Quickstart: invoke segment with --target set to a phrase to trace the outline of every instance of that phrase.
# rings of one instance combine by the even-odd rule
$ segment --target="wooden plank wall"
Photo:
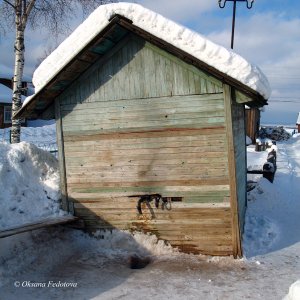
[[[232,238],[229,181],[224,109],[224,100],[221,84],[202,72],[148,43],[133,39],[122,47],[118,48],[106,62],[102,61],[87,72],[59,98],[64,142],[66,179],[68,200],[74,203],[75,214],[85,219],[87,225],[91,228],[109,229],[113,228],[149,231],[177,246],[184,251],[217,255],[232,255]],[[171,209],[143,206],[143,215],[137,214],[136,206],[139,198],[130,196],[160,192],[165,197],[182,197],[182,201],[172,202]]]
[[[178,95],[209,94],[222,93],[222,83],[205,73],[160,49],[149,43],[133,37],[128,40],[127,36],[123,41],[96,63],[75,82],[63,94],[63,103],[76,105],[86,102],[104,101],[160,97]]]

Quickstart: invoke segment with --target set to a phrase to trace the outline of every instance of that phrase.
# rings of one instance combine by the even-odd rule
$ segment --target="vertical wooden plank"
[[[160,55],[158,53],[154,52],[153,51],[154,56],[155,68],[155,77],[156,87],[155,85],[156,92],[158,96],[162,96],[163,94],[163,77],[162,72]]]
[[[200,76],[198,74],[194,74],[194,78],[195,84],[194,82],[195,88],[195,94],[200,94],[201,92],[201,83]]]
[[[214,93],[215,92],[213,87],[213,83],[211,81],[207,80],[207,92],[210,93]]]
[[[123,62],[124,66],[122,68],[123,77],[121,76],[120,80],[119,81],[121,82],[122,88],[123,98],[130,94],[130,88],[129,90],[130,83],[129,76],[130,76],[129,72],[128,59],[128,54],[127,45],[121,49],[121,55]],[[126,80],[121,80],[123,79],[121,78],[126,78]]]
[[[195,94],[195,86],[194,73],[190,71],[188,71],[188,76],[189,92],[191,94]]]
[[[161,83],[161,96],[167,96],[168,94],[168,89],[166,77],[167,70],[166,69],[166,58],[164,56],[160,55],[159,56],[160,73]]]
[[[165,59],[165,83],[166,95],[168,96],[172,96],[172,91],[174,90],[173,86],[174,78],[174,74],[173,76],[171,61],[169,59]]]
[[[139,91],[138,97],[143,98],[145,98],[145,92],[147,84],[146,80],[145,79],[145,68],[143,58],[143,46],[139,40],[137,43],[138,48],[137,46],[136,60],[136,64],[137,68],[138,76],[140,79],[139,83],[137,80],[136,84],[138,85]]]
[[[224,92],[224,104],[226,120],[227,150],[228,148],[228,161],[230,184],[230,198],[232,217],[232,233],[233,253],[234,257],[242,257],[241,241],[241,237],[239,225],[238,202],[237,193],[236,170],[235,157],[233,135],[232,112],[232,102],[231,87],[225,84],[224,84],[223,88]]]
[[[201,93],[207,93],[206,80],[201,77],[200,79],[201,85]]]
[[[65,164],[65,160],[64,143],[63,136],[62,121],[60,109],[59,99],[55,99],[55,110],[56,128],[57,136],[58,154],[60,174],[60,185],[62,197],[62,208],[66,211],[73,213],[74,209],[72,204],[69,205],[67,191],[66,173]]]

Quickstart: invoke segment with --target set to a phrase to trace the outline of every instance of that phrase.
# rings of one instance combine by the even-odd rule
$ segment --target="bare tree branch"
[[[52,36],[58,37],[58,35],[65,33],[68,28],[69,30],[69,19],[79,14],[78,13],[79,6],[84,15],[94,9],[99,5],[118,1],[110,0],[25,0],[16,0],[12,1],[4,0],[0,5],[0,28],[3,32],[4,26],[11,29],[11,24],[14,24],[16,30],[15,49],[15,61],[13,85],[12,114],[14,116],[21,106],[22,79],[24,67],[24,57],[25,47],[24,34],[27,24],[33,28],[46,28],[50,32]],[[20,141],[20,135],[21,121],[12,117],[12,123],[11,138],[12,142],[16,143]]]
[[[14,5],[7,0],[2,0],[9,5],[15,10],[16,8]]]
[[[24,6],[22,20],[22,24],[24,27],[25,28],[27,23],[28,17],[30,14],[30,13],[34,6],[35,2],[35,0],[31,0],[27,6],[27,4],[25,0],[24,2]]]

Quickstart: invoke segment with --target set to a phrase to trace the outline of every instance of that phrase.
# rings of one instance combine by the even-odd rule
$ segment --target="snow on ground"
[[[50,151],[51,150],[57,150],[56,137],[56,126],[53,121],[49,122],[51,124],[36,127],[35,124],[41,124],[34,121],[28,121],[30,127],[21,127],[21,141],[25,141],[33,144],[42,149]],[[10,137],[10,128],[6,128],[4,129],[0,129],[0,141],[5,142],[3,141],[9,142]]]
[[[60,204],[58,162],[54,156],[49,153],[44,151],[29,143],[23,142],[21,143],[12,145],[5,143],[0,143],[0,192],[0,229],[8,228],[36,220],[42,219],[50,216],[64,214],[59,208]]]
[[[257,177],[258,185],[248,195],[248,205],[243,245],[245,258],[236,260],[230,257],[213,257],[182,254],[161,242],[154,237],[139,233],[132,236],[125,232],[117,231],[110,233],[98,232],[95,236],[90,236],[80,231],[65,227],[55,227],[0,239],[0,299],[25,299],[99,299],[103,300],[122,299],[171,299],[175,300],[190,299],[229,299],[238,300],[242,299],[267,300],[282,299],[286,296],[285,300],[299,300],[300,256],[300,203],[299,199],[300,189],[300,135],[285,142],[278,143],[277,171],[273,185],[262,177]],[[132,258],[137,256],[148,263],[143,269],[130,269]],[[267,155],[267,152],[256,153],[249,151],[253,162],[257,153],[262,162]]]

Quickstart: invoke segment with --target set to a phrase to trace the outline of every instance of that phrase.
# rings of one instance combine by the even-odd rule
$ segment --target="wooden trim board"
[[[79,219],[80,218],[72,216],[70,215],[66,215],[68,216],[63,216],[50,218],[46,218],[46,219],[30,223],[28,223],[18,226],[14,227],[4,230],[0,231],[0,238],[3,238],[21,233],[22,233],[39,229],[56,225],[59,225],[68,223],[73,222]]]

